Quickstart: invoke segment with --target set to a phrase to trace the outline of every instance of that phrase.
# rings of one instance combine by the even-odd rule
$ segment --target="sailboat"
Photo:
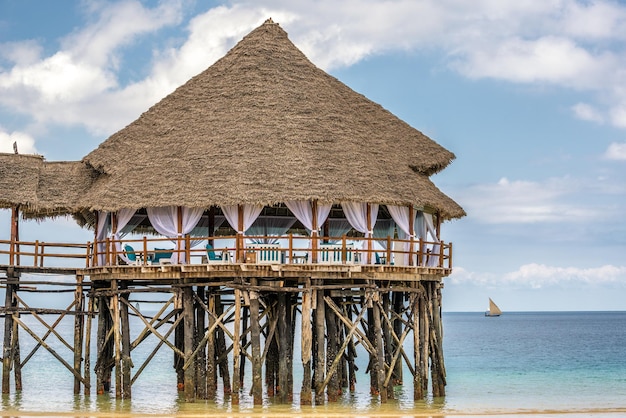
[[[489,310],[485,312],[485,316],[490,317],[497,317],[499,316],[503,313],[500,309],[490,297],[489,299]]]

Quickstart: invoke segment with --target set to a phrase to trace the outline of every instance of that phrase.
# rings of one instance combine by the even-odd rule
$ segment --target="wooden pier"
[[[109,265],[70,269],[43,267],[43,260],[23,243],[13,248],[21,248],[21,259],[35,258],[37,266],[0,266],[0,284],[5,288],[2,387],[3,393],[10,393],[12,379],[16,392],[23,388],[21,372],[33,353],[20,353],[20,335],[23,331],[64,366],[74,380],[74,392],[88,395],[114,392],[117,398],[132,398],[132,385],[161,348],[173,351],[177,379],[174,383],[190,403],[200,399],[215,399],[218,386],[237,404],[243,389],[249,390],[256,405],[268,398],[275,403],[290,403],[298,391],[301,404],[317,404],[337,401],[344,392],[355,390],[355,380],[369,377],[371,392],[384,402],[394,397],[394,385],[413,385],[414,399],[444,395],[446,382],[442,343],[441,304],[442,279],[452,271],[448,267],[400,266],[389,264],[296,264],[229,263]],[[28,306],[21,296],[22,292],[74,292],[73,302],[64,310]],[[58,335],[55,326],[66,316],[74,316],[74,339],[63,344],[74,353],[72,363],[45,342],[50,335]],[[158,337],[158,344],[142,364],[133,363],[133,351],[150,335]],[[160,294],[155,312],[148,317],[131,302]],[[46,333],[39,336],[19,318],[25,314],[32,315],[45,325]],[[66,274],[67,280],[23,279],[24,274],[33,273]],[[369,357],[367,370],[357,370],[354,359],[358,355]],[[132,314],[141,320],[142,330],[131,330],[129,318]],[[302,381],[293,381],[295,367],[302,367]],[[298,338],[302,353],[294,353],[294,342]],[[89,351],[95,337],[96,352]]]

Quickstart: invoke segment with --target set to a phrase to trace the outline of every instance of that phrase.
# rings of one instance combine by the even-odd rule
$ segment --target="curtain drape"
[[[369,204],[371,225],[367,225],[367,220],[368,204],[360,202],[345,202],[341,204],[345,217],[354,229],[365,234],[365,238],[371,238],[373,235],[373,229],[377,220],[379,204]],[[365,252],[361,258],[361,263],[363,264],[367,263],[367,255]]]
[[[97,259],[97,264],[100,266],[106,265],[107,262],[106,257],[106,243],[105,241],[110,229],[110,217],[108,211],[98,211],[97,216],[96,236],[97,244],[97,250],[98,254]]]
[[[427,261],[426,260],[426,265],[430,267],[435,267],[438,263],[440,248],[439,240],[437,236],[435,228],[434,229],[433,215],[429,213],[423,213],[424,226],[427,231],[431,236],[431,237],[434,242],[430,250],[430,254]]]
[[[389,219],[387,220],[378,220],[375,225],[373,232],[373,238],[384,238],[376,241],[376,243],[382,247],[385,251],[387,248],[387,237],[391,237],[393,240],[395,228],[395,223],[393,219]]]
[[[126,256],[123,250],[120,240],[121,235],[119,231],[123,230],[131,220],[136,211],[135,209],[124,208],[120,209],[116,212],[117,223],[116,227],[116,231],[112,231],[113,233],[112,239],[114,240],[117,254],[122,260],[128,264],[130,261]]]
[[[333,219],[328,219],[328,226],[329,232],[330,237],[334,237],[337,238],[341,237],[345,234],[350,231],[351,227],[350,223],[344,218],[335,218]],[[330,243],[335,244],[341,241],[337,239],[332,240],[331,238]]]
[[[185,244],[184,240],[178,241],[177,237],[187,234],[195,227],[201,217],[204,210],[203,208],[193,208],[183,207],[181,211],[182,221],[182,231],[178,231],[178,206],[168,206],[166,207],[147,208],[148,216],[152,225],[159,233],[172,239],[176,239],[176,243],[175,250],[170,259],[173,264],[182,264],[186,263],[185,251]]]
[[[238,233],[244,234],[250,227],[261,213],[263,206],[261,205],[243,204],[243,229],[239,231],[238,218],[239,220],[238,211],[238,205],[225,205],[220,207],[226,219],[232,228]]]
[[[289,210],[293,213],[297,220],[301,222],[306,229],[312,232],[313,228],[313,209],[311,201],[286,201],[285,204]],[[322,204],[318,203],[317,207],[316,219],[317,229],[318,234],[319,230],[328,217],[332,206],[331,204]]]
[[[407,240],[415,236],[414,231],[410,231],[409,207],[405,206],[401,206],[387,205],[387,209],[398,227],[398,238],[402,240]],[[399,247],[397,250],[403,252],[403,254],[395,254],[394,258],[397,265],[409,265],[409,254],[408,254],[410,243],[398,243]]]

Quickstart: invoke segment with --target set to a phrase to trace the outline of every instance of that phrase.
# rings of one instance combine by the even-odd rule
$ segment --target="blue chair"
[[[129,264],[138,264],[138,260],[137,255],[135,252],[134,248],[128,244],[124,244],[124,252],[127,258],[130,262]]]
[[[154,257],[152,261],[156,263],[161,263],[167,261],[171,258],[172,254],[172,250],[170,249],[155,248],[154,251]]]
[[[207,259],[209,263],[223,262],[222,261],[222,256],[217,254],[216,253],[212,245],[207,243],[206,247],[207,255]]]

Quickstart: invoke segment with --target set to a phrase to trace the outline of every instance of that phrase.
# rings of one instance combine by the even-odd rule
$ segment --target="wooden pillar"
[[[403,315],[404,309],[404,293],[402,292],[394,291],[392,295],[392,302],[394,315],[392,319],[393,328],[395,335],[399,338],[403,331],[403,321],[399,318]],[[394,384],[399,385],[403,385],[403,374],[402,361],[397,361],[395,365],[393,374]],[[400,348],[394,339],[392,346],[394,351],[398,350]]]
[[[326,367],[325,360],[325,311],[324,290],[318,289],[316,297],[315,322],[316,336],[316,342],[315,373],[314,377],[315,381],[315,401],[316,405],[321,405],[324,401],[324,395],[323,390],[321,390],[325,377],[325,371]]]
[[[261,351],[260,328],[260,310],[259,295],[256,290],[251,290],[249,293],[250,305],[250,327],[251,341],[252,363],[252,393],[255,405],[259,405],[262,404],[262,395],[263,391],[262,384],[262,366]],[[257,278],[251,278],[250,283],[251,287],[256,287],[258,283]]]
[[[374,328],[373,331],[375,337],[373,341],[376,349],[376,359],[375,364],[376,370],[377,386],[379,390],[381,403],[387,402],[388,396],[387,389],[384,385],[385,369],[384,352],[382,332],[381,321],[381,314],[379,304],[376,303],[380,296],[377,290],[374,298],[375,298],[372,309],[373,323]]]
[[[213,206],[209,208],[207,216],[208,216],[208,232],[209,238],[208,243],[213,246],[214,246],[214,241],[215,240],[211,239],[215,234],[215,207]]]
[[[318,245],[318,228],[319,228],[317,220],[317,200],[312,200],[312,227],[311,236],[312,240],[311,244],[312,252],[311,250],[312,259],[312,263],[318,263],[318,251],[317,253]]]
[[[236,236],[237,246],[236,244],[237,251],[236,258],[237,262],[242,263],[245,261],[245,255],[244,240],[243,236],[244,232],[244,211],[242,205],[238,205],[238,217],[237,238]]]
[[[2,357],[3,361],[2,382],[2,393],[6,394],[10,393],[10,374],[14,357],[14,353],[12,349],[13,345],[13,313],[8,310],[5,312],[4,323],[3,356]],[[15,300],[13,294],[15,290],[15,285],[7,283],[5,291],[5,302],[4,306],[7,308],[13,308],[15,305]],[[13,275],[7,272],[7,279],[12,279]]]
[[[266,353],[265,358],[265,383],[267,390],[267,397],[275,397],[279,392],[279,372],[280,368],[279,364],[281,355],[279,351],[278,333],[280,329],[274,331],[274,332],[270,331],[266,332],[265,343],[265,349]],[[277,327],[272,324],[278,324],[279,320],[280,312],[278,305],[281,302],[277,295],[273,294],[267,294],[266,296],[267,304],[273,311],[271,315],[272,319],[270,328]]]
[[[441,294],[438,282],[433,281],[429,283],[430,292],[431,336],[431,371],[433,394],[434,397],[440,397],[445,396],[445,389],[446,381],[442,341],[442,333],[441,310],[440,300]]]
[[[203,349],[198,352],[196,362],[197,388],[197,398],[202,399],[207,399],[207,349]],[[196,332],[195,339],[197,344],[204,336],[204,330],[206,326],[206,313],[201,303],[195,304],[196,318]],[[207,302],[204,286],[197,286],[197,298],[206,306]]]
[[[113,293],[111,300],[111,309],[113,313],[113,335],[114,339],[115,377],[115,391],[117,400],[122,398],[122,350],[121,343],[120,320],[120,314],[118,280],[112,280],[111,284]]]
[[[237,289],[234,289],[234,293],[235,313],[233,327],[233,371],[232,394],[232,403],[235,405],[239,404],[239,394],[241,385],[240,368],[240,360],[241,352],[240,348],[241,320],[241,290]]]
[[[279,369],[278,373],[279,379],[279,390],[278,394],[280,403],[287,403],[292,397],[292,393],[290,389],[290,374],[292,371],[291,340],[291,297],[285,292],[278,292],[278,337],[279,359]]]
[[[207,357],[206,371],[207,391],[207,397],[210,399],[214,399],[216,395],[216,387],[217,377],[216,362],[215,339],[215,331],[211,331],[208,336],[206,345]],[[208,328],[214,328],[215,322],[215,295],[211,292],[207,298],[207,307],[209,308],[208,323]]]
[[[300,397],[300,401],[302,405],[312,405],[311,376],[312,341],[311,306],[311,300],[312,296],[310,287],[311,283],[307,277],[305,287],[302,292],[301,321],[301,354],[303,369],[303,379]]]
[[[217,326],[215,334],[215,349],[217,360],[217,366],[219,369],[219,373],[222,379],[224,395],[230,395],[232,390],[231,388],[230,371],[229,373],[227,350],[224,330],[223,330],[221,326]],[[215,293],[215,314],[218,318],[223,315],[224,309],[222,299],[219,293]]]
[[[385,317],[386,321],[381,321],[382,329],[382,339],[384,350],[384,354],[383,365],[391,365],[393,357],[392,330],[390,326],[392,322]],[[382,311],[380,315],[388,317],[391,310],[389,291],[381,294],[382,302]],[[383,388],[387,395],[387,399],[393,399],[393,380],[391,384],[387,383],[387,387]],[[385,377],[387,368],[383,367],[382,369],[382,375]]]
[[[367,243],[367,247],[366,264],[372,264],[372,251],[373,249],[372,244],[373,232],[370,235],[370,231],[373,231],[373,229],[371,211],[371,204],[367,202],[366,216],[367,230],[367,234],[366,234],[368,238]]]
[[[194,344],[195,327],[194,314],[193,287],[189,286],[185,286],[182,290],[183,315],[184,333],[184,364],[190,364],[184,371],[184,386],[185,400],[188,402],[195,402],[196,396],[196,380],[195,376],[196,370],[196,365],[192,358],[195,349]]]
[[[100,395],[109,392],[111,387],[111,374],[114,363],[113,358],[114,347],[113,342],[109,336],[113,325],[110,307],[110,297],[106,296],[98,296],[98,319],[97,342],[97,356],[95,369],[96,373],[96,382],[97,394]]]
[[[347,353],[348,363],[348,387],[351,393],[355,391],[356,379],[356,364],[355,366],[356,348],[353,340],[350,336],[350,341],[348,345]],[[348,320],[352,323],[352,315],[354,308],[354,302],[353,297],[349,296],[346,301],[346,316]]]
[[[74,369],[78,375],[81,375],[82,358],[83,350],[84,318],[83,314],[84,308],[84,300],[82,281],[83,283],[83,276],[79,274],[76,278],[75,301],[74,333]],[[75,377],[74,382],[74,394],[79,394],[81,381]]]
[[[131,399],[131,367],[132,363],[130,351],[130,329],[128,303],[129,295],[128,293],[122,293],[120,296],[122,303],[120,303],[121,339],[121,368],[122,388],[121,390],[123,399]],[[125,284],[121,288],[126,289],[128,288]]]
[[[94,292],[90,292],[88,300],[88,311],[86,320],[86,324],[84,346],[84,370],[83,375],[85,380],[84,391],[84,396],[89,396],[91,393],[91,363],[90,365],[91,355],[90,353],[91,349],[91,341],[92,323],[94,314],[95,304],[95,299],[93,293]]]
[[[183,358],[178,353],[174,352],[174,366],[177,376],[177,389],[180,393],[184,391],[185,380],[183,367],[185,362]],[[184,353],[184,321],[179,321],[174,333],[175,346],[179,351]],[[176,317],[177,321],[179,317],[184,315],[183,310],[183,291],[179,288],[175,288],[175,299],[174,308],[177,312]]]
[[[414,383],[414,399],[419,400],[423,399],[427,396],[428,380],[428,347],[429,323],[427,315],[427,307],[425,291],[422,285],[420,285],[420,292],[412,294],[414,298],[413,319],[415,368]]]
[[[19,232],[19,220],[20,206],[16,205],[11,208],[11,242],[9,254],[9,265],[13,266],[16,265],[20,265],[20,255]]]
[[[340,379],[339,375],[336,371],[330,370],[331,364],[338,354],[339,345],[338,336],[338,321],[336,316],[332,309],[326,303],[326,313],[325,317],[326,323],[327,345],[326,350],[326,358],[329,360],[326,365],[327,380],[329,374],[332,373],[327,386],[327,398],[329,402],[335,402],[338,400],[340,393]],[[341,303],[337,303],[337,299],[332,299],[337,305],[341,306]]]

